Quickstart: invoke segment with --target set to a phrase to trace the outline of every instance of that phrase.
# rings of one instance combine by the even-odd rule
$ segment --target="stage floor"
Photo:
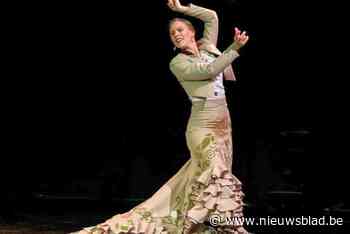
[[[114,202],[108,202],[102,203],[97,201],[63,200],[50,200],[48,201],[37,201],[27,206],[27,208],[15,209],[12,217],[2,213],[0,215],[0,234],[65,234],[79,230],[84,227],[93,226],[104,221],[109,218],[119,213],[125,212],[137,205],[139,201],[134,200]],[[304,226],[251,226],[247,228],[250,232],[258,234],[267,233],[271,234],[286,233],[323,233],[325,234],[348,233],[349,220],[345,212],[337,214],[331,216],[344,217],[344,226],[335,226],[331,227],[321,226],[316,227]],[[253,206],[245,208],[245,217],[274,216],[278,217],[289,216],[285,209],[280,211],[266,213],[258,210]],[[305,215],[309,212],[305,210],[297,210],[293,210],[293,214],[289,215],[296,217],[301,214]],[[323,214],[313,214],[318,216]]]

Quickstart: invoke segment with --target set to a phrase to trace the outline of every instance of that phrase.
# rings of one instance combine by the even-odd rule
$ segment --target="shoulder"
[[[170,68],[173,68],[179,66],[181,64],[188,62],[192,62],[191,58],[189,58],[191,57],[182,53],[180,53],[178,54],[171,60],[169,64]]]
[[[187,58],[185,57],[189,57],[187,55],[182,53],[179,53],[171,59],[170,64],[175,63],[179,61],[181,61],[185,59]]]

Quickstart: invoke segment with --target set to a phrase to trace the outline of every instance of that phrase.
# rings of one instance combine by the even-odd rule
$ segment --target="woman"
[[[170,63],[170,68],[189,96],[192,102],[192,109],[186,132],[186,140],[192,156],[179,171],[150,198],[126,213],[117,215],[97,226],[86,228],[78,233],[96,234],[141,233],[151,234],[156,233],[170,234],[209,233],[233,233],[238,234],[247,233],[239,222],[229,223],[222,222],[214,229],[206,225],[206,221],[213,221],[210,217],[218,217],[222,219],[236,217],[242,217],[242,199],[241,182],[231,173],[232,159],[232,145],[230,116],[226,104],[222,78],[231,80],[235,79],[231,64],[238,55],[237,50],[246,44],[248,36],[237,29],[235,31],[235,42],[222,53],[216,48],[218,25],[216,12],[192,4],[183,7],[178,0],[169,0],[168,5],[172,10],[196,17],[204,21],[205,25],[203,37],[200,41],[195,42],[195,30],[189,21],[177,18],[170,22],[169,29],[171,39],[175,46],[181,51]]]

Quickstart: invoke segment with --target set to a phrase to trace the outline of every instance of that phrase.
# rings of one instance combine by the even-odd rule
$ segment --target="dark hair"
[[[183,18],[174,18],[170,20],[169,23],[169,30],[171,26],[171,25],[176,22],[181,22],[187,25],[191,31],[196,32],[194,27],[192,23],[188,20]]]

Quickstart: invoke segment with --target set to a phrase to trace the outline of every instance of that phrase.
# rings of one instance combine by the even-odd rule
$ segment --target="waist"
[[[190,99],[192,103],[195,102],[211,101],[216,101],[220,102],[220,100],[225,100],[226,102],[226,97],[225,95],[221,95],[217,97],[200,97],[196,96],[190,97]]]
[[[226,97],[224,96],[222,97],[196,97],[196,99],[192,99],[192,109],[202,109],[213,108],[223,106],[227,106]]]
[[[191,114],[188,123],[188,129],[199,128],[211,128],[215,129],[217,128],[221,128],[225,125],[227,119],[228,122],[230,118],[229,111],[227,105],[226,98],[204,99],[192,102]]]

